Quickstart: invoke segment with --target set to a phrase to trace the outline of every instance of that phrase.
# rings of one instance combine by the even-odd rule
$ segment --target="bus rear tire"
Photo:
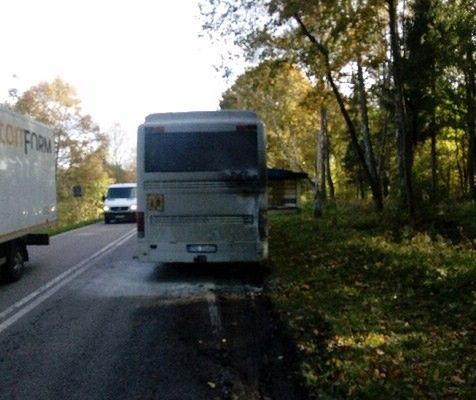
[[[270,274],[270,269],[269,265],[265,260],[260,262],[254,262],[249,264],[247,270],[247,275],[246,279],[250,285],[256,285],[260,286],[263,285],[266,279]]]

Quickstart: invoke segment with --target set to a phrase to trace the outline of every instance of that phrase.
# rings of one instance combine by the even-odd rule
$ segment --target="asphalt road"
[[[49,247],[30,247],[31,260],[22,281],[8,285],[0,285],[0,399],[181,399],[299,399],[291,382],[289,364],[291,355],[263,300],[261,282],[249,266],[159,265],[141,263],[136,260],[135,227],[131,224],[98,224],[54,237]]]

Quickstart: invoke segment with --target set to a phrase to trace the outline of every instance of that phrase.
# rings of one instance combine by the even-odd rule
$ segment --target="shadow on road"
[[[233,282],[239,283],[245,285],[258,286],[262,286],[269,272],[258,264],[252,263],[228,263],[206,264],[191,264],[171,263],[169,264],[161,264],[156,267],[153,274],[152,279],[164,282],[188,282],[210,280],[219,284]]]

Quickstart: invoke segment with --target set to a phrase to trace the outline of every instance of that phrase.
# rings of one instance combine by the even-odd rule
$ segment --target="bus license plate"
[[[188,245],[187,246],[187,251],[190,253],[216,253],[217,251],[217,247],[216,245],[208,244],[190,244]]]

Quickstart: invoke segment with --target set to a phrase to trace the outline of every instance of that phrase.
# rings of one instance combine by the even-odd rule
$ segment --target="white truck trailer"
[[[29,260],[27,245],[45,245],[49,243],[48,235],[38,232],[53,224],[56,219],[56,196],[54,139],[52,131],[46,126],[23,116],[0,107],[0,264],[2,278],[8,281],[14,281],[20,278],[24,267],[24,263]]]

